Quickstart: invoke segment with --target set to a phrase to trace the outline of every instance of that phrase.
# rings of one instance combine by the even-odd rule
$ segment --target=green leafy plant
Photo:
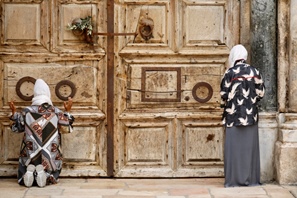
[[[83,32],[84,31],[86,31],[87,35],[92,35],[93,26],[92,21],[92,17],[90,16],[85,17],[87,18],[81,18],[75,19],[72,23],[67,25],[67,29],[70,30],[79,30]]]

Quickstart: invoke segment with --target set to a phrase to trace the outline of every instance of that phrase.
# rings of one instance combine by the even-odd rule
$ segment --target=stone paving
[[[18,185],[16,179],[12,179],[0,178],[0,198],[297,198],[297,185],[279,185],[275,183],[266,183],[260,186],[252,187],[246,187],[224,188],[223,184],[224,180],[223,178],[198,178],[176,179],[121,179],[99,178],[94,179],[90,178],[86,179],[76,179],[62,178],[58,184],[44,187],[44,188],[35,187],[28,188]]]

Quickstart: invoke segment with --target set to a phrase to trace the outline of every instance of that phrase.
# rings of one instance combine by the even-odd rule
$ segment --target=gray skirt
[[[251,186],[260,185],[260,162],[259,145],[258,128],[258,124],[248,126],[226,127],[225,145],[224,152],[224,161],[225,187],[246,186]]]

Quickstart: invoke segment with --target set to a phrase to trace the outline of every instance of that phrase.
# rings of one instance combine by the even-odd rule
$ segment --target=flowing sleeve
[[[220,88],[221,104],[222,109],[224,106],[225,108],[225,104],[228,98],[229,88],[231,83],[230,80],[228,73],[226,72],[223,77],[221,81]]]
[[[15,112],[12,116],[11,114],[10,121],[11,119],[10,125],[10,129],[11,127],[12,132],[20,133],[25,131],[25,119],[24,121],[25,113],[27,111],[23,110],[22,112]]]
[[[256,76],[255,81],[255,88],[257,96],[257,101],[259,101],[264,97],[265,93],[265,86],[264,81],[261,74],[260,74]],[[256,70],[258,74],[260,72]]]
[[[75,119],[69,112],[63,112],[59,110],[58,111],[57,113],[58,117],[59,121],[58,121],[60,133],[69,133],[73,132],[73,125],[72,125]]]

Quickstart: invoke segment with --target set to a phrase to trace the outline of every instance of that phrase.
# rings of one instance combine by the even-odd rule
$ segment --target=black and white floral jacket
[[[225,73],[221,82],[220,90],[221,100],[221,105],[224,109],[223,116],[223,123],[226,127],[239,126],[243,126],[252,125],[258,122],[258,107],[257,103],[264,97],[265,90],[265,86],[261,75],[258,70],[254,67],[247,64],[243,62],[239,62],[232,67],[228,69]]]

